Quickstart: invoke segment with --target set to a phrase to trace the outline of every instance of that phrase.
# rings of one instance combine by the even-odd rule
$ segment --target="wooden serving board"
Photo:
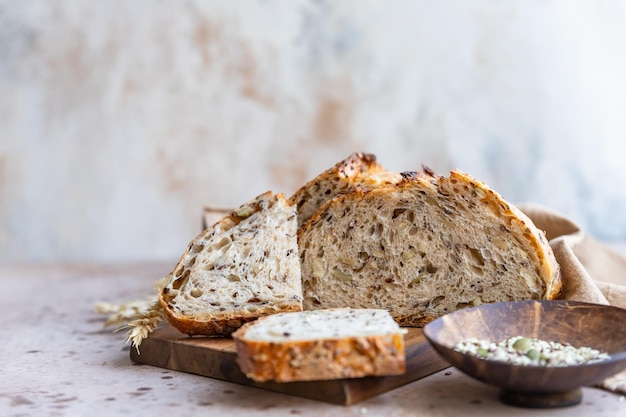
[[[405,375],[349,379],[282,383],[270,382],[259,383],[248,378],[241,372],[237,363],[235,342],[229,338],[189,337],[168,326],[157,330],[141,343],[139,355],[135,349],[131,349],[130,356],[133,362],[210,377],[226,381],[273,391],[341,405],[351,405],[391,390],[434,373],[450,366],[430,345],[423,334],[422,329],[410,328],[405,336],[406,371]]]

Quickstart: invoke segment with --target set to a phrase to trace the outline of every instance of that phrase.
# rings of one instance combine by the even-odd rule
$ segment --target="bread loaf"
[[[524,214],[483,183],[456,169],[447,178],[429,173],[403,173],[403,181],[366,190],[355,190],[327,201],[299,230],[298,235],[305,310],[340,307],[371,308],[387,309],[402,326],[421,326],[446,313],[468,306],[508,300],[539,299],[554,299],[560,294],[561,286],[559,268],[546,238]]]
[[[405,372],[404,332],[385,310],[344,308],[292,313],[281,313],[261,318],[255,322],[247,324],[232,334],[237,348],[238,362],[242,371],[249,377],[257,381],[274,380],[278,382],[355,378],[373,375],[397,375]]]
[[[283,195],[266,192],[240,207],[204,231],[191,242],[172,272],[167,276],[159,292],[159,300],[169,322],[183,333],[207,335],[228,335],[245,323],[264,315],[287,311],[298,311],[302,309],[301,278],[297,244],[297,218],[295,206],[288,202]]]
[[[401,175],[387,170],[377,162],[375,155],[361,152],[355,152],[308,182],[292,195],[289,200],[296,205],[298,212],[298,226],[306,222],[321,205],[335,196],[352,190],[356,188],[369,189],[389,183],[397,183],[402,179]]]

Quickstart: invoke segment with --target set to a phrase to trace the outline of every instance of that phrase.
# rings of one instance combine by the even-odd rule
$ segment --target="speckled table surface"
[[[167,416],[219,415],[276,416],[285,415],[308,416],[344,416],[383,415],[387,417],[409,415],[432,416],[528,416],[626,416],[626,399],[622,396],[593,388],[583,388],[583,403],[574,407],[550,410],[530,410],[506,406],[498,401],[498,389],[478,382],[451,368],[356,405],[343,407],[261,390],[203,377],[146,366],[133,365],[129,358],[129,346],[124,344],[124,334],[103,329],[103,317],[93,312],[93,305],[99,301],[121,302],[150,295],[157,280],[169,271],[174,262],[113,265],[48,264],[44,265],[0,265],[2,315],[0,319],[2,331],[0,378],[0,416],[75,416],[96,415]]]

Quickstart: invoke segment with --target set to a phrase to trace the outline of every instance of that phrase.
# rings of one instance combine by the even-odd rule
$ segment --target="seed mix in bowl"
[[[557,342],[519,336],[515,336],[496,343],[474,338],[467,339],[456,344],[454,350],[484,359],[498,361],[516,365],[550,366],[557,367],[578,365],[602,361],[611,358],[608,354],[589,347],[583,347],[577,348],[569,344],[562,344]]]

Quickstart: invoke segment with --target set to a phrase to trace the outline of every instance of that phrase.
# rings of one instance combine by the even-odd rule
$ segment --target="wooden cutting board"
[[[406,374],[397,376],[371,377],[352,379],[282,383],[268,382],[260,383],[247,378],[240,370],[236,362],[236,353],[235,342],[229,338],[189,337],[168,326],[157,330],[141,343],[139,355],[135,349],[131,349],[130,355],[133,362],[210,377],[226,381],[273,391],[341,405],[351,405],[391,390],[446,368],[450,365],[437,354],[425,338],[421,329],[410,328],[405,336]]]

